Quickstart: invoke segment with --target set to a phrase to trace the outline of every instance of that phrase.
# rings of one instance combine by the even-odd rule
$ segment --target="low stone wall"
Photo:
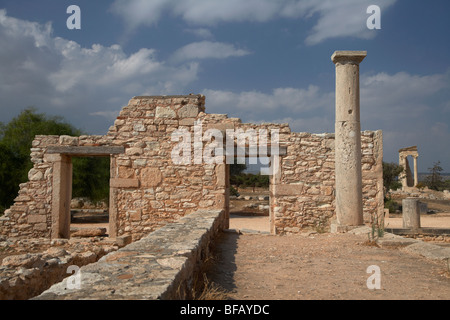
[[[199,210],[163,227],[144,237],[140,240],[105,256],[97,262],[83,267],[79,270],[80,282],[80,289],[68,289],[68,278],[33,299],[38,300],[76,300],[80,299],[109,300],[145,300],[190,299],[196,276],[201,270],[202,264],[209,255],[214,240],[218,233],[223,230],[226,223],[225,210]]]

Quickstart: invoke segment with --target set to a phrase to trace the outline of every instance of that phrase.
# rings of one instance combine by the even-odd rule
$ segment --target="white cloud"
[[[116,0],[112,6],[112,11],[122,17],[128,29],[132,30],[142,25],[153,26],[165,15],[179,17],[189,24],[199,26],[213,26],[223,23],[246,22],[266,22],[277,19],[306,19],[315,18],[317,21],[306,40],[307,44],[314,45],[331,38],[350,36],[365,39],[373,38],[377,33],[367,29],[366,22],[369,17],[366,11],[369,6],[374,4],[374,0],[281,0],[277,1],[269,0],[177,0]],[[398,0],[379,0],[375,2],[380,8],[382,13]]]
[[[7,15],[5,10],[0,10],[0,75],[0,101],[2,121],[16,115],[20,110],[29,106],[35,106],[44,112],[62,115],[76,125],[82,125],[89,129],[98,130],[98,126],[89,114],[107,115],[119,109],[134,95],[159,94],[178,94],[186,90],[187,85],[197,79],[199,64],[193,62],[174,67],[158,59],[156,50],[143,48],[132,54],[126,54],[118,44],[108,47],[97,44],[85,49],[76,42],[53,36],[51,24],[43,25],[14,18]],[[106,130],[109,125],[105,124]]]
[[[250,54],[250,52],[246,50],[237,48],[231,44],[217,42],[205,41],[196,42],[186,45],[175,52],[171,57],[171,61],[176,62],[180,62],[193,60],[208,59],[223,59],[231,57],[239,57],[244,56]]]
[[[444,89],[450,89],[450,72],[441,74],[425,75],[424,76],[414,75],[404,72],[400,72],[391,75],[383,72],[373,75],[361,75],[361,118],[370,124],[383,122],[385,126],[388,124],[393,127],[407,123],[419,119],[425,119],[429,118],[438,111],[431,103],[433,96]]]
[[[331,38],[348,37],[354,37],[362,39],[371,39],[376,35],[376,31],[367,29],[367,20],[370,16],[367,12],[367,8],[371,5],[376,4],[381,8],[381,18],[386,10],[398,0],[380,0],[375,2],[372,0],[342,0],[338,1],[330,0],[304,0],[292,3],[285,12],[286,15],[295,17],[300,15],[305,18],[318,17],[317,23],[313,27],[305,41],[309,45],[314,45]]]

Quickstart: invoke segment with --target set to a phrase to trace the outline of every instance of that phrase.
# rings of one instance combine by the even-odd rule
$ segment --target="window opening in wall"
[[[72,172],[72,195],[70,207],[71,223],[70,227],[71,237],[84,236],[105,236],[109,235],[109,194],[110,188],[109,184],[110,178],[110,157],[72,157],[72,163],[73,167]]]
[[[249,230],[263,232],[270,232],[270,224],[269,220],[270,214],[270,198],[269,187],[270,181],[269,170],[265,170],[260,163],[256,164],[250,164],[249,158],[246,158],[246,164],[239,164],[235,163],[230,165],[230,199],[229,203],[230,209],[230,229]]]

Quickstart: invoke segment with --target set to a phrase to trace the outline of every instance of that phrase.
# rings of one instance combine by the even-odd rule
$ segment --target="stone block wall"
[[[15,203],[0,220],[0,234],[12,237],[40,237],[63,238],[68,236],[70,224],[68,213],[71,189],[71,158],[75,156],[105,156],[110,158],[111,168],[109,222],[109,233],[111,237],[131,235],[134,241],[167,224],[200,209],[223,209],[228,215],[229,181],[228,165],[223,162],[194,164],[195,147],[191,151],[191,162],[187,164],[173,164],[172,153],[176,144],[171,137],[173,132],[182,129],[193,137],[196,124],[201,123],[203,132],[213,128],[221,131],[225,140],[227,129],[244,131],[266,129],[269,134],[276,129],[279,135],[279,144],[286,152],[280,155],[279,170],[271,176],[270,218],[272,234],[297,233],[306,228],[324,228],[335,215],[334,147],[334,134],[292,133],[288,124],[258,124],[242,123],[240,119],[230,118],[223,114],[205,114],[205,97],[201,95],[168,96],[134,97],[122,110],[107,134],[103,136],[60,137],[56,136],[37,136],[33,142],[31,158],[34,165],[29,174],[29,181],[21,185]],[[370,221],[370,216],[383,213],[382,158],[382,135],[380,131],[372,132],[362,132],[362,158],[364,211],[365,221]],[[212,141],[202,141],[203,147]]]
[[[117,235],[130,234],[136,239],[170,222],[199,209],[223,209],[225,198],[225,182],[222,176],[222,172],[216,173],[216,164],[205,164],[175,165],[170,157],[175,144],[172,140],[172,133],[180,127],[185,127],[192,135],[195,120],[205,109],[205,96],[191,96],[155,97],[136,97],[131,100],[127,107],[123,108],[113,127],[108,131],[108,137],[112,138],[116,143],[125,146],[125,153],[115,156],[112,160],[112,202],[116,203]]]

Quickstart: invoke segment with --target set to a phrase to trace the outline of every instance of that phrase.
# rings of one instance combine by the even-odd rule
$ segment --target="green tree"
[[[16,159],[13,154],[10,150],[0,143],[0,204],[0,215],[2,215],[5,209],[11,205],[13,201],[14,197],[10,195],[16,195],[18,190],[18,186],[17,181],[20,181],[21,172],[12,164],[16,163]]]
[[[446,190],[450,190],[450,180],[445,180],[443,184],[443,189]]]
[[[247,168],[246,164],[239,164],[235,163],[230,165],[230,177],[239,175],[244,172]]]
[[[426,183],[429,188],[437,191],[441,191],[443,188],[443,182],[442,178],[441,173],[443,169],[440,165],[440,161],[439,161],[435,163],[434,163],[433,167],[432,167],[428,169],[430,173],[427,177],[426,179]]]
[[[399,176],[404,170],[403,166],[401,166],[395,163],[389,163],[383,162],[383,181],[385,190],[388,191],[391,189],[395,190],[399,187],[398,178]]]
[[[0,212],[3,213],[4,209],[12,205],[19,189],[19,184],[28,181],[28,171],[33,167],[30,158],[30,150],[33,140],[36,135],[79,135],[81,132],[65,122],[59,117],[49,117],[43,114],[38,114],[35,108],[27,108],[21,112],[18,116],[12,119],[9,123],[0,125],[0,187]]]
[[[73,168],[73,182],[72,197],[86,197],[95,202],[100,201],[109,201],[109,189],[110,167],[110,158],[86,157],[81,158],[72,158]]]

